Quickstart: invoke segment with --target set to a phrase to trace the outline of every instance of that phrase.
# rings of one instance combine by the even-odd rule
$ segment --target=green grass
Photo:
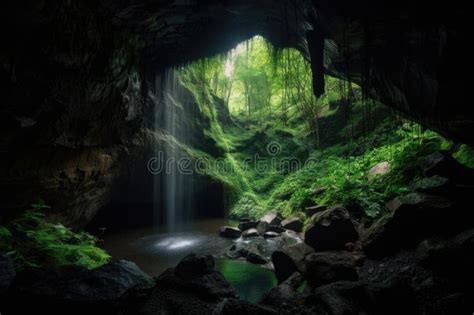
[[[68,228],[61,224],[46,223],[44,215],[39,211],[47,206],[40,202],[32,206],[32,209],[28,210],[20,217],[12,221],[6,226],[0,226],[0,251],[6,252],[13,258],[16,268],[20,269],[26,266],[34,267],[70,265],[81,266],[90,269],[98,267],[108,262],[110,256],[103,250],[96,246],[97,239],[93,236],[85,232],[74,232]]]

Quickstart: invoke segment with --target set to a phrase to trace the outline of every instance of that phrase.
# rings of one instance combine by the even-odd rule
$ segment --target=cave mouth
[[[152,125],[154,136],[160,140],[135,167],[135,173],[88,230],[92,231],[106,224],[110,227],[102,245],[113,257],[133,260],[150,275],[157,276],[191,253],[214,256],[217,260],[218,269],[238,290],[241,297],[255,303],[270,289],[279,283],[281,275],[266,272],[249,264],[242,266],[232,259],[238,258],[264,265],[273,260],[273,253],[281,250],[289,243],[301,244],[303,232],[310,233],[313,224],[327,211],[336,211],[325,221],[350,215],[350,220],[333,224],[341,231],[327,235],[317,232],[317,237],[330,248],[342,247],[358,238],[353,224],[368,224],[383,215],[386,202],[409,189],[412,180],[418,176],[413,165],[436,150],[449,148],[449,142],[433,131],[424,128],[368,96],[362,88],[353,82],[326,75],[324,95],[316,97],[313,90],[311,65],[305,56],[294,48],[275,48],[260,35],[239,44],[228,53],[198,60],[155,76],[153,95],[154,105]],[[285,219],[272,228],[274,220],[261,224],[275,213]],[[112,211],[115,220],[125,222],[113,231]],[[235,269],[254,278],[237,277]],[[139,201],[134,204],[125,201],[128,197]],[[466,160],[460,153],[457,158]]]
[[[472,106],[467,109],[469,72],[461,71],[471,59],[467,54],[469,10],[448,10],[446,6],[434,7],[436,14],[430,15],[423,3],[355,4],[309,0],[255,1],[99,1],[8,3],[4,20],[8,46],[0,48],[0,88],[2,92],[0,148],[0,314],[14,314],[31,305],[55,313],[160,313],[218,313],[239,310],[250,313],[410,313],[419,310],[421,314],[472,313],[472,275],[473,213],[464,205],[472,203],[474,166]],[[231,51],[215,56],[241,40]]]

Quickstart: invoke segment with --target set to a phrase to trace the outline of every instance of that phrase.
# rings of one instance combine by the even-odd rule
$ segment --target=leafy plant
[[[70,265],[82,266],[91,269],[105,264],[111,257],[103,250],[96,246],[97,239],[93,236],[85,232],[75,232],[61,224],[56,224],[45,222],[45,215],[38,211],[50,207],[40,201],[32,205],[32,209],[28,210],[20,217],[12,221],[6,226],[0,227],[0,250],[5,251],[10,253],[14,260],[18,269],[27,266]]]

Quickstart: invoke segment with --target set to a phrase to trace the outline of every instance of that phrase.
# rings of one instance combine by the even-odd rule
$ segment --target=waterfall
[[[186,173],[177,166],[185,157],[178,146],[182,144],[190,146],[192,141],[190,123],[192,119],[191,111],[187,108],[190,102],[186,100],[189,94],[180,80],[178,70],[171,69],[162,74],[155,77],[155,111],[154,127],[156,132],[163,133],[166,140],[158,143],[155,150],[155,156],[160,158],[163,168],[162,172],[155,177],[154,199],[155,203],[154,210],[155,224],[165,225],[169,232],[175,231],[177,226],[187,222],[191,219],[192,193],[192,175]]]

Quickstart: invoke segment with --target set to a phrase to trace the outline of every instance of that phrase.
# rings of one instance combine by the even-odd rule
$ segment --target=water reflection
[[[165,229],[145,229],[122,232],[114,235],[108,235],[104,237],[103,247],[116,259],[126,259],[135,262],[143,270],[153,276],[157,276],[168,268],[176,266],[179,261],[191,252],[204,255],[212,255],[216,258],[216,267],[234,287],[241,298],[255,302],[270,288],[274,286],[276,282],[273,272],[267,269],[241,261],[225,259],[225,253],[232,245],[241,246],[255,246],[265,257],[270,258],[272,252],[280,246],[279,241],[274,239],[255,238],[251,240],[245,240],[241,239],[235,240],[223,238],[217,235],[218,228],[222,225],[228,225],[229,222],[222,220],[206,220],[183,226],[176,232],[169,232]]]

